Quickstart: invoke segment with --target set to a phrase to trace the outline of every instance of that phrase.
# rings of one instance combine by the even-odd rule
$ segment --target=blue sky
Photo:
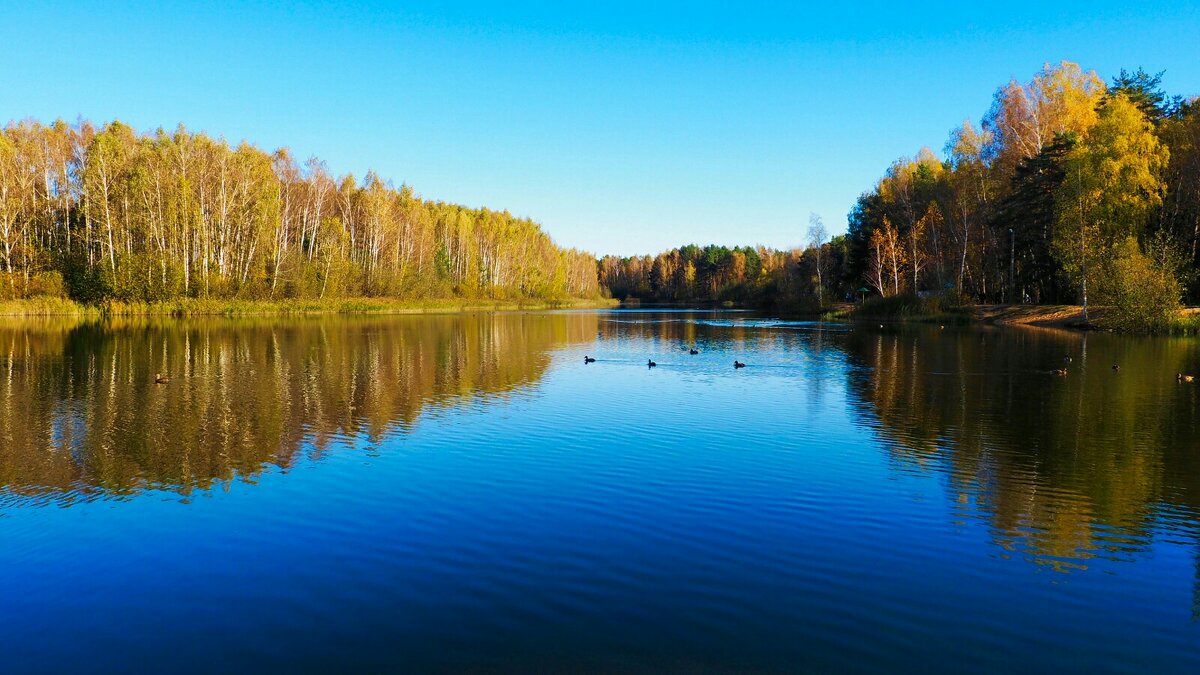
[[[1200,3],[1045,2],[963,3],[654,3],[359,3],[349,10],[337,3],[231,3],[151,7],[115,2],[15,3],[4,9],[0,35],[0,118],[123,120],[142,131],[183,122],[193,129],[325,159],[336,174],[372,170],[429,198],[504,209],[539,220],[559,243],[602,253],[651,253],[686,242],[790,246],[802,242],[810,211],[822,214],[832,232],[844,232],[846,212],[896,157],[930,146],[939,153],[952,126],[985,113],[996,88],[1012,77],[1025,81],[1046,61],[1073,60],[1108,79],[1122,67],[1167,71],[1163,82],[1172,93],[1200,94]]]

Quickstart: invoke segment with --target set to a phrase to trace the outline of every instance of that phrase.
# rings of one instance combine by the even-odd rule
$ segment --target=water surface
[[[1200,371],[1197,341],[1016,329],[854,326],[776,320],[741,312],[613,312],[359,318],[5,323],[0,326],[0,642],[5,670],[111,671],[142,667],[178,672],[259,669],[706,671],[1050,669],[1197,672],[1200,655],[1200,385],[1178,384],[1174,373]]]

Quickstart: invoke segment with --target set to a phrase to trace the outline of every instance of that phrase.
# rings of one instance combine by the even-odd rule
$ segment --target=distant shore
[[[472,299],[460,298],[438,299],[354,298],[319,299],[257,300],[187,298],[151,303],[108,302],[96,305],[79,303],[66,298],[52,297],[37,297],[28,299],[0,301],[0,317],[72,316],[93,317],[114,316],[289,316],[335,314],[432,314],[505,311],[606,308],[616,306],[618,301],[602,298],[584,299],[576,298],[556,300],[534,299]]]

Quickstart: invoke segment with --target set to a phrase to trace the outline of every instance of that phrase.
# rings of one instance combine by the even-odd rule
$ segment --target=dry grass
[[[1082,307],[1073,305],[977,305],[974,309],[974,320],[982,322],[1003,325],[1028,325],[1052,327],[1079,327],[1087,325],[1083,317]],[[1103,308],[1089,308],[1089,319],[1093,321],[1103,314]]]
[[[611,307],[617,303],[603,299],[576,299],[549,301],[533,299],[514,300],[461,299],[409,300],[389,298],[352,298],[267,301],[263,300],[209,299],[185,298],[157,303],[137,303],[107,302],[98,306],[83,305],[64,298],[37,297],[28,299],[0,302],[0,316],[255,316],[287,316],[333,314],[390,314],[445,313]]]

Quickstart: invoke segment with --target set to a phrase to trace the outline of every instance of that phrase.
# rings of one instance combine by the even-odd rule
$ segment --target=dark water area
[[[1035,671],[1200,672],[1200,383],[1177,383],[1176,372],[1200,374],[1200,341],[1025,329],[909,327],[780,321],[737,311],[611,311],[357,318],[0,323],[0,652],[5,672],[302,670],[387,671]]]

